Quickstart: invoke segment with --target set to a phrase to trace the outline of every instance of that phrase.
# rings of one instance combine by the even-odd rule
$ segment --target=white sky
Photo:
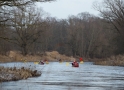
[[[38,3],[37,5],[38,7],[42,7],[44,11],[49,13],[51,17],[55,17],[59,19],[67,19],[68,17],[68,16],[72,15],[76,15],[83,12],[89,12],[90,14],[97,15],[99,14],[99,12],[93,9],[93,2],[97,1],[100,2],[104,0],[58,0],[54,2],[52,2]]]

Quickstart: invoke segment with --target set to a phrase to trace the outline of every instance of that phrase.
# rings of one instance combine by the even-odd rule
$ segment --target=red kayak
[[[73,62],[72,65],[74,67],[79,67],[79,63],[77,62]]]

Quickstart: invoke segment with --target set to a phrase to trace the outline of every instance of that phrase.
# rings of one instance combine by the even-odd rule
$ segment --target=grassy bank
[[[69,60],[67,61],[72,61],[76,58],[71,57],[73,56],[69,57],[67,56],[63,54],[63,55],[58,53],[57,51],[47,52],[46,52],[42,55],[27,55],[25,56],[20,53],[21,52],[15,51],[10,51],[6,56],[4,55],[0,55],[0,62],[25,62],[23,61],[32,62],[36,62],[41,60],[45,60],[45,59],[49,61],[58,61],[60,59],[63,61]]]
[[[72,57],[67,57],[69,56],[59,54],[57,51],[47,52],[42,56],[38,55],[28,55],[24,56],[21,54],[17,52],[11,51],[9,55],[8,56],[0,55],[0,62],[5,62],[3,63],[8,62],[26,62],[24,61],[29,62],[38,62],[38,61],[47,59],[49,61],[58,61],[60,59],[63,61],[74,61],[75,59],[79,60],[79,56],[78,58],[74,57],[76,58]],[[112,56],[108,58],[104,58],[100,59],[96,58],[92,59],[87,58],[83,58],[85,62],[86,61],[90,61],[95,63],[94,64],[98,65],[102,65],[117,66],[124,66],[124,55],[118,55],[116,56]]]
[[[94,60],[93,58],[94,64],[98,65],[102,65],[113,66],[124,66],[124,55],[119,55],[115,56],[112,56],[108,58],[98,59],[95,58]]]

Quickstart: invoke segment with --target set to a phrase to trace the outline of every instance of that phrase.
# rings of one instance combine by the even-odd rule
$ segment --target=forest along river
[[[74,67],[72,67],[70,61],[69,63],[65,62],[61,63],[57,62],[50,62],[49,64],[41,65],[36,65],[33,63],[25,63],[27,64],[21,63],[14,63],[0,64],[1,67],[2,65],[11,67],[12,66],[17,66],[19,67],[24,65],[27,66],[31,64],[32,65],[37,69],[41,71],[42,73],[43,74],[39,77],[28,78],[27,80],[23,80],[6,82],[0,83],[0,90],[124,90],[124,67],[112,66],[107,66],[93,65],[93,63],[89,62],[85,62],[82,64],[80,64],[78,68]]]

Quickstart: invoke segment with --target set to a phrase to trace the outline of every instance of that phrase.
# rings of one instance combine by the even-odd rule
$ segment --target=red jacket
[[[83,61],[83,58],[81,57],[78,59],[81,61]]]

